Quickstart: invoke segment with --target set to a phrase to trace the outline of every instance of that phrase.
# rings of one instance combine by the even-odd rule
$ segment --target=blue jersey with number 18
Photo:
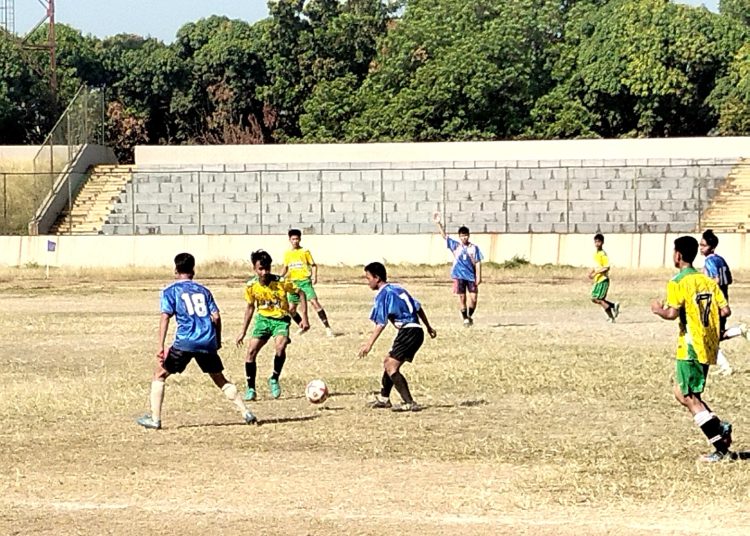
[[[417,312],[421,307],[420,303],[415,299],[402,287],[396,284],[392,284],[388,283],[380,289],[376,295],[374,305],[369,318],[378,325],[385,326],[389,320],[399,329],[408,324],[419,324]]]
[[[177,329],[173,346],[177,350],[196,352],[213,352],[217,350],[217,336],[215,327],[210,315],[219,311],[211,292],[204,286],[191,280],[179,280],[164,289],[161,293],[161,312],[176,317]]]

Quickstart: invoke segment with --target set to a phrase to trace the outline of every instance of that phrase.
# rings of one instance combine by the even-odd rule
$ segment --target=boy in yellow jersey
[[[614,323],[616,318],[619,316],[620,306],[618,302],[611,302],[606,299],[609,287],[609,272],[610,268],[607,254],[603,251],[604,236],[598,232],[594,237],[595,250],[594,258],[595,265],[589,273],[589,278],[593,279],[594,283],[591,293],[591,298],[592,302],[600,305],[604,310],[608,317],[608,321]]]
[[[696,270],[692,264],[698,252],[698,242],[693,237],[685,236],[675,239],[673,259],[675,267],[681,271],[670,280],[667,286],[667,300],[663,303],[658,300],[652,301],[651,309],[654,314],[666,320],[679,319],[679,334],[676,355],[676,366],[674,394],[677,400],[690,411],[695,422],[715,449],[712,453],[700,457],[700,461],[713,462],[736,458],[736,454],[730,451],[732,427],[730,423],[721,421],[702,399],[709,366],[716,364],[720,335],[720,317],[728,317],[731,313],[726,299],[715,281]]]
[[[272,398],[278,399],[281,393],[279,378],[286,359],[286,348],[290,341],[289,328],[291,321],[287,296],[291,294],[297,294],[305,305],[305,295],[294,283],[271,273],[272,258],[266,251],[258,250],[251,254],[251,260],[256,276],[248,281],[244,294],[247,306],[240,335],[235,339],[238,346],[242,345],[256,307],[258,311],[245,361],[247,387],[244,400],[254,400],[256,396],[256,356],[271,337],[275,339],[275,353],[273,374],[267,381]],[[309,327],[306,310],[302,312],[301,325],[303,329]]]
[[[325,311],[318,299],[313,285],[317,283],[317,267],[309,250],[300,245],[302,232],[298,229],[292,229],[287,232],[292,249],[286,251],[284,258],[284,265],[280,276],[284,277],[288,274],[292,282],[303,291],[307,301],[312,304],[325,328],[328,337],[334,336]],[[296,294],[290,294],[288,298],[291,305],[290,313],[296,323],[300,324],[301,318],[296,310],[299,299]],[[300,308],[304,313],[306,306],[303,301]],[[300,335],[310,328],[301,328]]]

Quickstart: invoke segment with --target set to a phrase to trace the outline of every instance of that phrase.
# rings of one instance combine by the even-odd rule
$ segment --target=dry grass
[[[648,300],[662,293],[669,271],[618,273],[611,293],[624,304],[621,322],[611,326],[587,299],[588,283],[578,268],[524,267],[514,270],[488,269],[474,329],[462,329],[444,267],[394,267],[391,272],[420,298],[439,333],[404,370],[417,399],[428,407],[420,414],[399,415],[365,409],[366,395],[378,387],[379,361],[394,335],[389,327],[370,358],[360,362],[353,355],[371,328],[367,318],[372,297],[357,269],[323,267],[319,294],[340,337],[326,339],[316,318],[308,335],[294,339],[282,381],[282,400],[271,401],[261,383],[261,399],[252,406],[264,424],[249,428],[195,366],[168,381],[163,431],[140,430],[133,420],[145,410],[157,324],[158,290],[170,272],[55,271],[48,282],[40,269],[0,270],[0,289],[5,307],[0,315],[1,396],[0,487],[0,534],[196,534],[251,530],[260,534],[557,534],[715,534],[748,534],[750,474],[744,461],[707,467],[695,464],[696,455],[707,450],[705,441],[671,397],[672,352],[676,327],[649,314]],[[724,346],[738,371],[734,376],[710,378],[708,396],[718,414],[734,422],[740,449],[750,428],[750,412],[744,404],[750,385],[746,343],[733,340]],[[229,377],[242,384],[242,352],[228,344],[238,329],[243,309],[241,294],[247,267],[215,265],[201,271],[223,309],[227,346],[222,353]],[[318,376],[327,380],[335,395],[321,407],[309,405],[301,395],[305,382]],[[733,289],[735,320],[750,316],[750,287],[740,284]],[[271,373],[271,349],[265,349],[259,360],[259,378]]]
[[[34,174],[33,164],[14,161],[0,162],[0,234],[26,234],[28,224],[42,200],[51,187],[53,178],[48,174]]]

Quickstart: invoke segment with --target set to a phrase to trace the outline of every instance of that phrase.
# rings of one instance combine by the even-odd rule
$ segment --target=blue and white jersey
[[[370,315],[370,320],[381,326],[385,326],[390,320],[397,329],[411,325],[418,327],[419,323],[417,312],[421,307],[420,303],[414,298],[400,285],[388,283],[379,290],[375,297],[374,305]]]
[[[179,280],[165,288],[161,293],[160,304],[161,312],[176,317],[177,329],[173,346],[177,350],[196,352],[213,352],[217,350],[217,336],[215,327],[211,319],[211,314],[220,312],[210,291],[202,285],[191,280]]]
[[[471,243],[465,246],[459,241],[447,236],[447,246],[454,256],[454,262],[451,273],[451,278],[472,281],[476,281],[476,263],[483,261],[483,256],[478,246]]]
[[[716,280],[719,286],[726,296],[728,287],[732,282],[732,275],[729,267],[724,258],[717,254],[713,253],[705,257],[704,269],[704,273],[708,276]]]

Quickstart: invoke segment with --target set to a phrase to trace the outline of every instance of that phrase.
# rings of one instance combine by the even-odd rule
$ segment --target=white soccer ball
[[[328,398],[329,394],[328,388],[325,382],[319,379],[314,379],[308,383],[305,390],[305,394],[308,401],[314,404],[318,404],[324,402]]]

